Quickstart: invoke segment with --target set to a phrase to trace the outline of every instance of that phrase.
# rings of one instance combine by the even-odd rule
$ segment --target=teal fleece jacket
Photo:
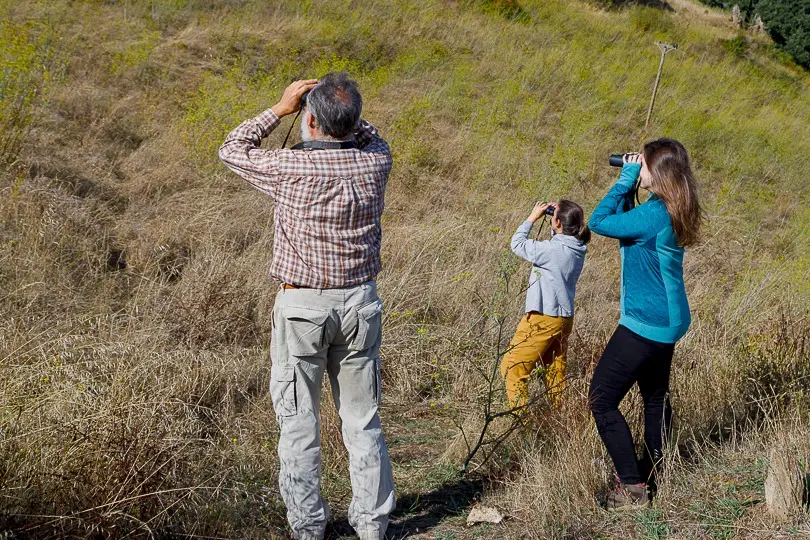
[[[684,249],[678,246],[677,238],[664,202],[654,194],[644,203],[633,209],[632,189],[642,166],[636,163],[625,163],[617,182],[597,206],[590,217],[589,226],[593,232],[619,240],[622,259],[621,298],[621,314],[619,323],[642,337],[662,343],[675,343],[686,333],[691,320],[683,276],[683,263]]]

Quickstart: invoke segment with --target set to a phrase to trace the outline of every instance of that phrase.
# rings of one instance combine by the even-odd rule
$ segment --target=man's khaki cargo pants
[[[368,282],[358,286],[344,289],[281,288],[277,296],[273,311],[273,327],[271,349],[272,364],[270,389],[273,405],[280,429],[278,452],[280,463],[279,484],[294,537],[299,540],[322,539],[329,516],[329,509],[320,494],[321,460],[319,413],[323,373],[328,372],[335,404],[342,422],[342,437],[348,452],[353,497],[349,509],[349,520],[361,540],[383,539],[388,523],[388,516],[395,506],[392,471],[378,413],[381,397],[380,363],[381,323],[382,304],[377,295],[375,282]]]

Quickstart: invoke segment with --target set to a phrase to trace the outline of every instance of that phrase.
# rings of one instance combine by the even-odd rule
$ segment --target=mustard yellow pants
[[[528,399],[528,381],[531,374],[536,368],[539,361],[546,368],[545,379],[548,393],[551,403],[558,408],[561,403],[562,393],[566,387],[565,371],[567,344],[573,325],[573,317],[553,317],[533,312],[524,315],[518,325],[514,336],[501,362],[501,374],[505,381],[507,395],[511,408],[526,406]]]

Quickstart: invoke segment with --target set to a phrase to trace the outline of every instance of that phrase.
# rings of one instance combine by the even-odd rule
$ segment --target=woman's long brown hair
[[[681,143],[672,139],[662,138],[645,143],[643,150],[644,160],[652,176],[650,190],[664,202],[680,247],[687,247],[697,242],[703,217],[696,186],[686,149]]]

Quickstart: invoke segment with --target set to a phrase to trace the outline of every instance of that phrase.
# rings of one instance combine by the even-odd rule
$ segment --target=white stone
[[[476,505],[470,512],[467,519],[467,525],[473,525],[477,523],[492,523],[497,524],[501,522],[504,518],[503,514],[496,508],[482,505]]]

